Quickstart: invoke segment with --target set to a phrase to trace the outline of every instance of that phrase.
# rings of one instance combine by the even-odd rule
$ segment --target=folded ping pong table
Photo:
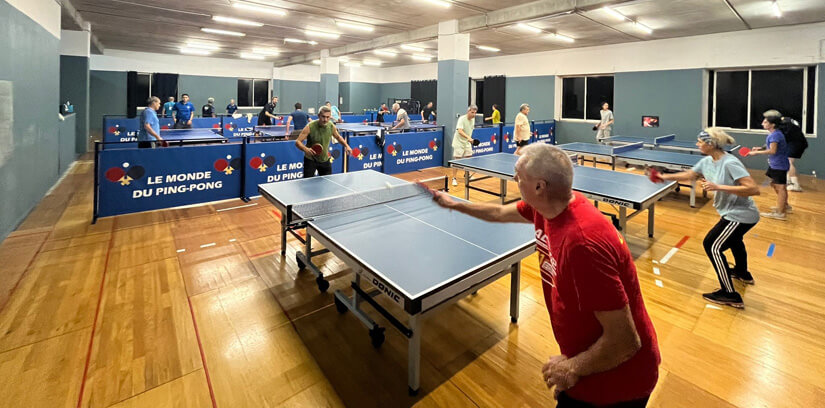
[[[596,202],[601,202],[618,207],[618,228],[625,234],[627,221],[644,211],[648,210],[648,236],[653,237],[655,203],[676,188],[677,184],[673,181],[666,183],[653,183],[644,176],[595,168],[580,166],[574,166],[573,190]],[[515,164],[519,156],[507,153],[497,153],[490,155],[451,160],[449,165],[465,171],[465,199],[469,199],[469,190],[475,190],[499,196],[503,205],[506,198],[507,181],[513,181],[515,174]],[[490,178],[500,178],[500,194],[470,185],[473,182]],[[471,179],[470,172],[481,174],[487,177]],[[628,215],[628,209],[634,211]]]
[[[656,148],[668,150],[673,150],[691,153],[700,153],[695,141],[687,141],[675,140],[675,134],[668,135],[651,138],[647,138],[630,136],[623,136],[619,135],[606,138],[601,142],[611,145],[621,145],[641,143],[646,147],[651,148]],[[734,150],[739,146],[728,146],[724,149],[729,152]]]
[[[418,393],[420,381],[421,318],[509,274],[511,278],[510,317],[516,323],[518,316],[520,261],[534,252],[534,227],[529,224],[494,224],[443,208],[434,203],[430,194],[411,183],[371,170],[258,185],[260,193],[282,212],[282,255],[285,254],[285,229],[306,227],[305,250],[297,255],[299,266],[311,267],[322,292],[329,287],[318,267],[312,263],[312,257],[327,250],[342,260],[355,272],[352,283],[353,295],[349,297],[336,290],[334,298],[338,312],[352,311],[368,328],[373,346],[380,347],[384,340],[384,330],[359,307],[364,302],[368,303],[409,339],[408,356],[408,381],[410,394]],[[409,319],[406,325],[372,298],[380,294],[394,302]],[[311,243],[314,238],[326,248],[321,251],[311,252]],[[373,289],[362,288],[362,281],[366,281]]]
[[[674,172],[689,170],[695,166],[704,156],[663,150],[643,149],[644,143],[634,143],[615,146],[611,145],[577,142],[558,145],[558,147],[568,152],[574,153],[582,158],[582,165],[586,156],[594,157],[593,166],[597,163],[598,159],[606,159],[615,171],[616,161],[621,160],[631,165],[646,166],[653,166]],[[694,179],[690,184],[686,184],[690,189],[690,206],[695,207],[696,183]]]

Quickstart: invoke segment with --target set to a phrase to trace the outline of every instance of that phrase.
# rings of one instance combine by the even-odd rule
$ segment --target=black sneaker
[[[742,309],[744,308],[744,304],[742,299],[740,295],[736,292],[728,293],[721,289],[714,292],[703,294],[703,298],[708,301],[713,303],[730,306],[735,308]]]
[[[746,271],[741,273],[735,272],[731,272],[731,278],[734,279],[738,280],[746,284],[753,285],[754,281],[753,277],[750,272]]]

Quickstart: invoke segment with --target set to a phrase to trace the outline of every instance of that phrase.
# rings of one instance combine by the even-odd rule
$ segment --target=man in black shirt
[[[428,103],[421,112],[423,123],[428,123],[431,115],[435,118],[436,113],[434,110],[433,106],[433,102],[428,102]]]
[[[209,97],[207,101],[207,104],[202,107],[202,117],[205,118],[211,118],[216,117],[214,105],[214,98]]]
[[[282,119],[275,115],[275,110],[277,105],[278,97],[274,96],[271,101],[271,102],[266,104],[258,115],[258,126],[270,126],[273,124],[272,119],[277,120]]]
[[[384,123],[384,114],[390,113],[389,110],[386,105],[382,103],[377,113],[377,116],[376,121],[380,123]]]

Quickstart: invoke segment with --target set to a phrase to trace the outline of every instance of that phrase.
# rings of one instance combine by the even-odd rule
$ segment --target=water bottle
[[[816,180],[817,176],[816,171],[812,171],[812,175]]]

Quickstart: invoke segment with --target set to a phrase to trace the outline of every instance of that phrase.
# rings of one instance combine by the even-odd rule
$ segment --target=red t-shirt
[[[554,333],[562,354],[571,358],[588,349],[602,334],[602,327],[593,312],[616,310],[629,305],[642,346],[635,355],[614,369],[580,378],[577,384],[566,392],[570,397],[598,405],[634,400],[650,395],[656,385],[660,359],[655,330],[645,308],[632,256],[622,236],[602,214],[581,193],[574,193],[575,197],[566,210],[549,221],[522,200],[517,206],[521,215],[535,223],[536,240],[544,294]]]

